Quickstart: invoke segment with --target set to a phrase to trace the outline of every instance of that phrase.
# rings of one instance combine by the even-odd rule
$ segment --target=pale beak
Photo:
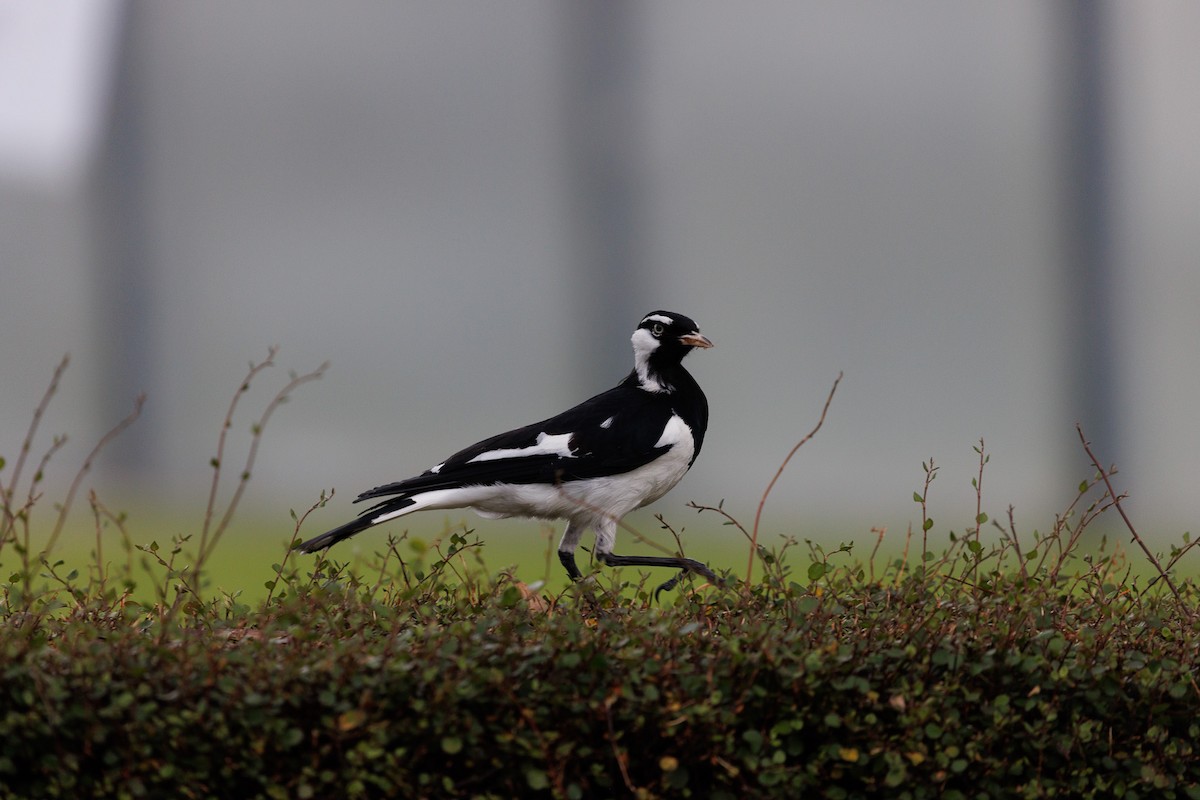
[[[697,331],[689,333],[679,337],[678,341],[689,346],[703,348],[710,348],[714,346],[712,341]]]

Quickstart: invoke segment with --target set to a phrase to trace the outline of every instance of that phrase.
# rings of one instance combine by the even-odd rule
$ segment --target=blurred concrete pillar
[[[1119,463],[1123,451],[1118,408],[1119,367],[1116,347],[1119,318],[1118,300],[1114,295],[1115,253],[1113,243],[1113,176],[1111,132],[1110,27],[1110,11],[1106,3],[1089,0],[1072,0],[1060,7],[1063,53],[1062,129],[1064,133],[1062,215],[1065,285],[1063,311],[1068,321],[1068,351],[1069,409],[1106,461]]]
[[[582,0],[562,6],[567,28],[564,38],[567,69],[564,130],[573,230],[571,268],[576,278],[572,292],[575,350],[579,356],[581,385],[589,390],[630,370],[629,350],[611,344],[627,339],[652,299],[645,296],[647,266],[644,189],[645,173],[641,163],[641,116],[639,112],[638,5],[630,0]]]
[[[114,441],[105,453],[125,473],[149,475],[155,467],[157,433],[154,384],[157,351],[153,321],[155,279],[151,251],[153,221],[146,192],[147,144],[145,128],[146,32],[141,23],[147,6],[123,1],[119,6],[120,28],[115,75],[108,111],[108,125],[97,159],[91,195],[98,350],[103,361],[102,384],[99,388],[103,417],[114,424],[130,412],[135,395],[147,391],[147,403],[139,422]]]

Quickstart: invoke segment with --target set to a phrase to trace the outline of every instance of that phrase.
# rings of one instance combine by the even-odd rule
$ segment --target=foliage
[[[722,506],[695,506],[745,533],[760,570],[752,584],[727,573],[724,586],[690,585],[656,606],[646,574],[605,571],[556,595],[482,569],[476,557],[482,544],[468,531],[454,531],[438,542],[393,538],[365,569],[283,553],[264,601],[250,606],[231,594],[209,597],[197,568],[180,566],[186,538],[139,548],[162,582],[152,600],[135,600],[132,568],[95,565],[88,574],[61,573],[45,552],[35,560],[24,532],[34,506],[7,484],[1,557],[13,572],[0,591],[0,797],[731,797],[1200,797],[1200,688],[1196,684],[1197,586],[1170,573],[1192,546],[1186,539],[1148,581],[1136,576],[1123,549],[1104,545],[1087,554],[1080,545],[1085,529],[1122,498],[1111,493],[1112,470],[1098,468],[1048,530],[1019,538],[1010,508],[1006,525],[992,524],[981,507],[963,533],[938,533],[929,496],[937,468],[930,459],[918,493],[921,521],[895,559],[869,554],[786,539],[776,548],[765,547]],[[121,520],[92,498],[98,531],[122,536]],[[980,474],[971,481],[979,493],[987,456],[979,442]]]

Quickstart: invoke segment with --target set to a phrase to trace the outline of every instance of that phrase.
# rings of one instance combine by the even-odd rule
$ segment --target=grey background
[[[1189,529],[1200,441],[1196,423],[1200,98],[1200,9],[1193,4],[903,3],[284,3],[261,2],[61,4],[39,23],[32,3],[0,5],[0,54],[31,37],[26,73],[0,79],[0,128],[20,129],[63,97],[75,136],[0,137],[0,450],[12,462],[39,395],[62,352],[74,360],[43,430],[71,434],[53,473],[62,481],[141,389],[150,395],[144,419],[98,465],[92,482],[124,503],[193,507],[204,499],[219,421],[248,362],[280,344],[279,366],[245,399],[233,452],[244,451],[251,414],[287,377],[331,359],[325,380],[303,388],[271,421],[249,499],[262,510],[306,506],[322,488],[337,486],[340,501],[315,524],[339,522],[354,491],[421,470],[475,439],[546,416],[613,384],[630,368],[629,333],[643,313],[661,307],[692,315],[718,346],[688,359],[714,410],[704,453],[683,485],[655,507],[678,516],[686,500],[726,503],[747,520],[780,459],[814,423],[835,375],[846,372],[824,430],[805,448],[775,491],[769,518],[806,536],[912,522],[923,459],[942,465],[933,500],[951,527],[971,524],[977,439],[993,454],[983,488],[993,518],[1015,503],[1022,528],[1046,528],[1089,470],[1073,426],[1083,419],[1106,460],[1116,461],[1147,534]]]

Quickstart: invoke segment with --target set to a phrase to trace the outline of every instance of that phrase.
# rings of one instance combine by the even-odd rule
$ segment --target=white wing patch
[[[570,447],[571,433],[550,435],[543,432],[538,434],[535,444],[525,448],[505,448],[484,452],[470,459],[467,463],[479,462],[483,461],[544,455],[556,455],[562,457],[573,457]]]
[[[602,429],[609,429],[612,425],[615,419],[615,416],[610,416],[599,424]]]

